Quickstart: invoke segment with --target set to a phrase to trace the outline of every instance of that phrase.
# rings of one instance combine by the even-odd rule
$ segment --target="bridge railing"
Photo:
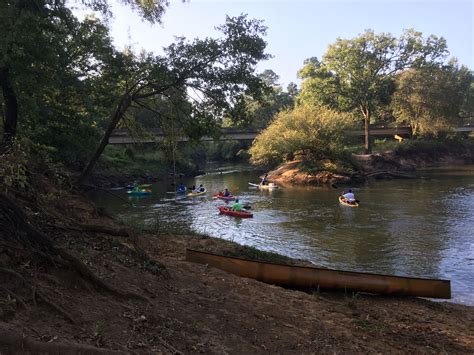
[[[162,131],[159,129],[153,128],[147,130],[150,133],[149,138],[138,139],[138,140],[132,137],[128,129],[115,129],[109,139],[109,144],[124,144],[147,143],[154,143],[162,141],[166,138]],[[221,134],[218,140],[244,140],[253,141],[260,132],[261,131],[230,128],[221,129]],[[370,134],[373,136],[412,136],[412,127],[406,126],[404,127],[370,127]],[[468,126],[459,127],[454,129],[455,132],[470,132],[474,131],[474,125],[466,125]],[[365,133],[363,129],[346,131],[349,136],[364,136]],[[200,141],[214,141],[215,137],[203,136]],[[181,142],[187,141],[190,139],[186,137],[175,137],[175,140]]]

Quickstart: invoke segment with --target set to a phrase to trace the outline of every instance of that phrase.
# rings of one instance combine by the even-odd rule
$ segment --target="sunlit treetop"
[[[161,23],[161,19],[165,11],[169,4],[168,0],[119,0],[119,2],[128,6],[138,13],[143,19],[152,23]],[[111,16],[111,0],[82,0],[82,3],[86,6],[94,10],[99,12],[107,17]]]

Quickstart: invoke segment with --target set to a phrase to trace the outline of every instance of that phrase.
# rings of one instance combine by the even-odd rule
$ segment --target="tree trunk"
[[[370,154],[372,151],[370,136],[370,115],[369,117],[365,117],[364,121],[365,125],[365,146],[364,144],[366,154]]]
[[[371,111],[369,107],[365,108],[361,107],[361,110],[363,114],[364,118],[364,130],[365,142],[364,146],[366,154],[370,154],[372,151],[370,135],[370,125]]]
[[[5,110],[3,126],[3,144],[8,145],[15,137],[17,132],[18,110],[18,105],[16,96],[10,79],[9,72],[8,68],[4,67],[0,67],[0,86],[2,90],[5,106]]]
[[[103,152],[105,148],[108,143],[109,138],[112,132],[120,121],[128,108],[131,105],[132,99],[129,93],[126,93],[121,99],[114,112],[111,117],[111,120],[107,129],[100,143],[91,159],[79,178],[78,184],[83,184],[90,175],[95,165]]]

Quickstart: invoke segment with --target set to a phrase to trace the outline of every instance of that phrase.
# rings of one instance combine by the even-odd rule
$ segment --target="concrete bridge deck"
[[[136,141],[130,134],[128,129],[115,129],[109,139],[109,144],[124,144],[147,143],[154,143],[162,141],[166,138],[160,129],[149,129],[150,137]],[[260,131],[256,130],[234,129],[227,128],[221,130],[221,135],[218,140],[230,140],[253,141]],[[412,132],[410,127],[371,127],[371,136],[392,136],[397,135],[405,137],[410,136]],[[466,126],[454,129],[457,132],[470,132],[474,131],[474,126]],[[364,130],[353,130],[347,132],[348,135],[355,136],[364,136]],[[200,141],[214,141],[214,137],[203,136]],[[186,137],[176,137],[175,141],[182,142],[190,140]]]

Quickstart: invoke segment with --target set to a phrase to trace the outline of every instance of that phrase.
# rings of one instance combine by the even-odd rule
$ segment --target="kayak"
[[[128,191],[126,192],[130,195],[138,196],[143,195],[148,195],[152,193],[152,190],[150,189],[143,189],[141,190],[134,190]]]
[[[245,218],[249,218],[253,217],[253,214],[249,212],[245,211],[235,211],[228,207],[223,206],[219,206],[218,208],[221,214],[224,214],[236,217]]]
[[[186,190],[178,190],[176,191],[168,191],[165,193],[170,194],[182,194],[186,193]]]
[[[140,189],[144,189],[148,188],[152,186],[151,184],[143,184],[135,185],[133,184],[130,184],[126,185],[127,190],[128,189],[131,190],[137,186]]]
[[[214,198],[220,199],[226,201],[232,201],[236,199],[236,197],[231,195],[230,196],[226,196],[219,194],[214,194],[213,197]]]
[[[206,190],[202,192],[192,192],[187,194],[186,196],[189,197],[196,197],[205,195],[207,192]]]
[[[351,203],[345,200],[346,199],[342,196],[339,196],[339,201],[341,205],[343,205],[353,207],[358,207],[359,205],[360,204],[356,201],[355,201]]]
[[[249,185],[253,187],[257,187],[259,189],[274,189],[279,188],[279,186],[273,183],[269,183],[268,185],[255,184],[255,183],[248,182]]]

